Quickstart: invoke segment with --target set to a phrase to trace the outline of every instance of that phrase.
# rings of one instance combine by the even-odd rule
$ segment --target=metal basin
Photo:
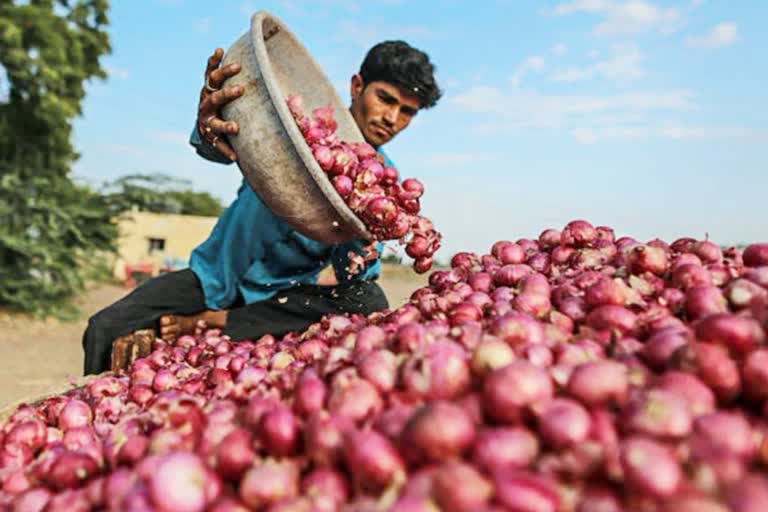
[[[348,142],[365,142],[348,110],[321,69],[304,47],[279,19],[262,10],[253,15],[250,29],[227,52],[222,63],[239,62],[243,70],[227,81],[226,86],[243,85],[244,94],[223,109],[223,118],[239,122],[241,132],[229,139],[238,156],[238,165],[245,178],[255,192],[270,209],[301,234],[317,241],[333,244],[361,238],[372,239],[366,227],[336,192],[328,178],[316,162],[286,104],[288,94],[301,94],[307,114],[315,108],[332,104],[340,138]]]

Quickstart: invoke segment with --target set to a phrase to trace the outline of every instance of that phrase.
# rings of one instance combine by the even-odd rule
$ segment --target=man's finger
[[[226,142],[221,139],[217,139],[213,146],[226,157],[232,161],[237,161],[237,155],[233,148]]]
[[[211,94],[206,100],[209,100],[217,112],[222,105],[229,103],[243,94],[243,86],[235,86],[233,87],[226,87]]]
[[[220,88],[226,80],[240,72],[240,64],[236,63],[232,63],[226,66],[212,70],[208,76],[208,83],[211,87],[216,89]]]
[[[218,68],[220,63],[223,56],[223,48],[216,48],[213,54],[209,58],[207,62],[206,70],[204,75],[206,79],[214,70]]]
[[[222,135],[233,135],[239,133],[239,126],[237,122],[233,121],[225,121],[221,119],[217,118],[212,118],[207,126],[210,127],[210,133],[221,136]]]

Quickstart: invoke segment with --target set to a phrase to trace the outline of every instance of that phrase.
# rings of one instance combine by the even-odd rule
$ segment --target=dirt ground
[[[115,285],[101,285],[90,289],[76,301],[83,314],[78,321],[66,322],[55,320],[32,320],[23,316],[0,313],[0,347],[2,354],[0,361],[0,409],[15,401],[30,398],[62,388],[70,381],[79,377],[82,371],[81,337],[89,316],[122,297],[129,290]],[[415,274],[407,267],[385,266],[380,282],[393,308],[403,304],[413,291],[426,282],[426,278]]]

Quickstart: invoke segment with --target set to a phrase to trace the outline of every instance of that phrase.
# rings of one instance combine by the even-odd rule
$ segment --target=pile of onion
[[[0,508],[14,510],[331,511],[694,512],[754,512],[768,509],[768,244],[753,244],[742,251],[687,237],[668,243],[615,237],[612,229],[574,220],[561,230],[547,229],[538,238],[496,242],[487,254],[459,253],[452,258],[450,270],[435,271],[406,305],[367,316],[329,316],[301,333],[234,342],[215,329],[201,328],[169,345],[156,339],[153,352],[121,373],[97,377],[86,386],[18,409],[0,428]]]
[[[401,180],[395,167],[385,165],[384,158],[368,143],[350,143],[340,140],[331,105],[313,110],[311,116],[305,116],[302,98],[297,95],[291,95],[286,99],[289,109],[321,169],[327,174],[337,192],[365,224],[375,241],[398,240],[406,245],[406,253],[414,259],[414,268],[419,274],[431,269],[434,254],[440,247],[441,236],[427,218],[420,215],[420,199],[424,191],[422,183],[413,177]],[[376,257],[372,243],[367,249],[372,253],[362,257],[351,255],[355,270],[364,264],[364,260]]]

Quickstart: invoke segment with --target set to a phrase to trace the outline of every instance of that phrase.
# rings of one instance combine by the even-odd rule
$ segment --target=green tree
[[[104,250],[113,250],[117,232],[113,219],[115,210],[105,197],[88,187],[74,182],[70,176],[71,166],[78,157],[71,143],[72,120],[81,113],[81,103],[85,94],[85,82],[93,78],[107,78],[98,59],[111,51],[106,31],[108,0],[31,0],[23,2],[0,0],[0,78],[3,70],[7,78],[7,93],[0,97],[0,255],[0,305],[41,314],[60,313],[67,310],[66,299],[82,288],[86,272],[93,267],[95,256]]]
[[[159,173],[157,174],[138,174],[123,176],[106,186],[106,197],[117,209],[124,211],[135,207],[140,210],[161,213],[173,213],[189,215],[212,216],[219,216],[223,209],[220,201],[208,193],[192,191],[190,181]]]

